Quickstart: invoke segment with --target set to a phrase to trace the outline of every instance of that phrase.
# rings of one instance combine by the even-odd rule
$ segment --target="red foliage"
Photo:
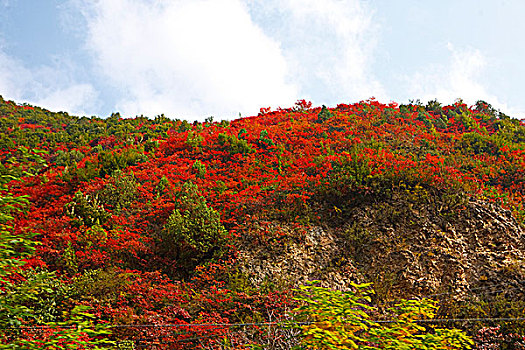
[[[85,181],[66,181],[67,166],[54,164],[55,158],[48,156],[46,170],[36,174],[30,181],[10,185],[12,193],[29,195],[32,208],[16,222],[17,230],[36,232],[41,243],[37,256],[29,260],[29,267],[48,266],[72,280],[84,271],[116,269],[125,280],[112,300],[102,303],[86,294],[79,302],[93,306],[98,316],[114,323],[142,325],[217,323],[226,324],[242,321],[256,314],[264,318],[271,311],[284,311],[290,303],[287,292],[246,292],[235,290],[228,280],[228,269],[234,265],[237,252],[236,240],[252,236],[255,242],[266,241],[265,232],[254,233],[250,227],[255,222],[284,220],[297,231],[304,229],[301,220],[312,206],[321,207],[338,196],[369,195],[387,183],[409,182],[439,189],[458,188],[472,196],[483,196],[501,202],[519,216],[523,214],[525,156],[523,140],[519,140],[523,125],[483,112],[459,103],[436,110],[428,110],[419,105],[384,104],[372,99],[354,104],[340,104],[335,108],[313,108],[312,103],[301,99],[290,109],[261,108],[259,116],[237,119],[229,123],[213,123],[184,126],[182,122],[139,120],[126,130],[131,133],[131,139],[123,132],[108,135],[107,124],[103,134],[79,144],[42,139],[37,148],[57,152],[79,151],[84,157],[69,168],[81,172],[91,164],[99,166],[100,150],[122,154],[126,149],[141,152],[145,160],[119,170],[137,180],[136,191],[123,208],[116,209],[92,200],[93,210],[105,211],[109,218],[97,224],[103,237],[82,241],[81,236],[92,228],[73,225],[73,217],[66,209],[77,191],[96,199],[109,184],[111,169],[102,177],[89,178]],[[181,276],[162,276],[163,264],[172,264],[158,255],[158,238],[168,218],[181,199],[178,190],[187,181],[193,182],[210,207],[218,211],[231,241],[221,257],[198,266],[189,280],[176,280]],[[212,340],[229,333],[228,327],[203,327],[182,327],[176,331],[164,328],[121,328],[116,335],[135,339],[146,337],[159,341],[179,341],[206,336]],[[33,107],[20,107],[4,102],[13,112],[4,116],[25,133],[43,128],[50,134],[67,129],[70,125],[61,122],[53,127],[50,122],[39,124],[19,115],[21,108],[34,113]],[[235,152],[221,144],[218,135],[223,133],[248,146],[253,152]],[[0,152],[0,160],[15,159],[16,149]],[[145,135],[160,146],[144,152]],[[197,160],[206,168],[204,176],[191,169]],[[92,120],[84,125],[104,125],[104,121]],[[65,257],[72,250],[71,262],[74,266],[66,264]],[[318,220],[323,212],[309,217],[310,222]],[[17,127],[8,127],[6,133],[14,133]],[[112,123],[127,123],[118,117]],[[25,142],[22,136],[14,143]]]

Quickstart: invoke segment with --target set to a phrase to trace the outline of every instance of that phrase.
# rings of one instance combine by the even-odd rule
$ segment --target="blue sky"
[[[163,113],[168,117],[194,120],[214,116],[220,120],[257,114],[260,107],[291,107],[297,99],[309,99],[316,105],[335,106],[340,103],[350,103],[374,97],[380,101],[405,103],[414,98],[424,102],[436,98],[445,105],[460,97],[470,105],[481,99],[513,117],[525,118],[525,98],[522,87],[525,80],[525,42],[522,38],[525,26],[521,18],[525,13],[525,2],[521,0],[443,0],[439,1],[387,0],[111,0],[90,1],[70,0],[0,0],[0,93],[4,98],[42,106],[53,111],[66,111],[72,114],[106,116],[117,111],[128,117],[144,114],[151,117]]]

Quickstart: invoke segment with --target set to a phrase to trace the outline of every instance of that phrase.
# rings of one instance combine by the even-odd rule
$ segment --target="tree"
[[[374,293],[370,283],[366,284],[352,284],[353,290],[346,292],[332,290],[317,286],[313,283],[298,288],[295,300],[302,304],[296,309],[298,322],[291,325],[302,330],[302,341],[299,349],[447,349],[470,349],[473,342],[464,332],[456,329],[432,328],[428,322],[424,328],[418,321],[433,318],[437,309],[436,302],[428,299],[418,300],[403,300],[388,310],[392,320],[382,322],[372,319],[371,314],[378,315],[378,310],[370,304],[371,300],[370,295]]]
[[[190,182],[186,182],[182,187],[177,206],[170,215],[164,227],[161,238],[161,247],[168,258],[176,260],[181,266],[190,267],[195,266],[201,263],[205,260],[212,258],[219,253],[226,242],[226,231],[221,223],[219,213],[207,205],[205,198],[198,194],[198,187]]]

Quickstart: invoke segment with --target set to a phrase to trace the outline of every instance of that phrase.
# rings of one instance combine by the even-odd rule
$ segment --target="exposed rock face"
[[[311,280],[322,280],[324,285],[339,289],[346,289],[348,281],[355,281],[358,277],[358,271],[346,257],[348,255],[343,251],[345,247],[340,237],[335,234],[320,227],[314,227],[306,233],[305,237],[299,242],[288,241],[283,244],[268,246],[259,246],[255,248],[244,249],[239,253],[241,271],[249,276],[253,284],[258,285],[266,281],[270,281],[285,285],[299,285]]]
[[[402,295],[425,295],[439,293],[453,293],[458,296],[470,289],[504,283],[514,288],[525,279],[525,232],[512,216],[509,211],[495,205],[478,201],[472,201],[444,216],[436,216],[427,212],[421,207],[406,207],[408,216],[404,216],[406,220],[391,221],[383,219],[378,220],[380,209],[371,207],[363,208],[358,220],[363,223],[364,229],[369,231],[374,238],[365,243],[356,256],[357,265],[366,276],[382,275],[390,278],[392,293]]]
[[[473,200],[442,211],[428,205],[393,197],[390,201],[364,204],[352,208],[339,225],[312,228],[301,241],[242,249],[239,256],[240,268],[256,285],[268,280],[292,285],[301,284],[308,280],[321,280],[325,285],[340,289],[346,288],[349,282],[374,282],[376,289],[384,295],[410,297],[452,292],[457,298],[473,289],[499,284],[499,289],[506,288],[515,293],[522,293],[518,287],[525,279],[525,232],[508,211],[494,204]]]

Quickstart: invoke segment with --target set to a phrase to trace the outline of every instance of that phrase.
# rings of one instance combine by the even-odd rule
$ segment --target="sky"
[[[212,116],[217,120],[256,115],[261,107],[288,108],[301,99],[312,101],[315,106],[357,102],[374,98],[383,103],[436,100],[448,105],[460,98],[470,105],[481,99],[514,118],[525,118],[525,93],[522,87],[525,80],[525,20],[525,0],[147,0],[0,0],[0,94],[3,98],[72,114],[106,117],[117,111],[124,117],[164,115],[171,118],[199,120]]]

